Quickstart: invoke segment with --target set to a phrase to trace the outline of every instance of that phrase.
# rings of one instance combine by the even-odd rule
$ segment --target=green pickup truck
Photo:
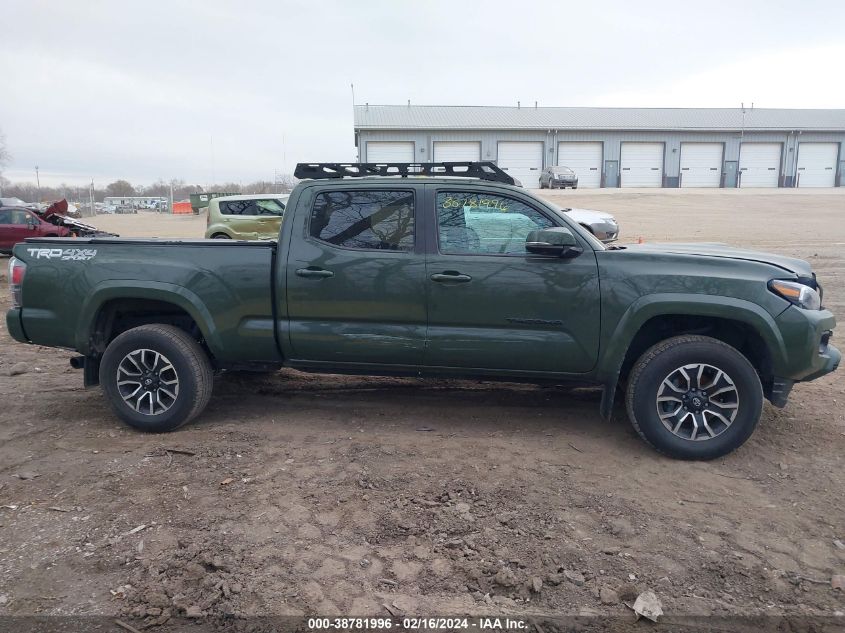
[[[835,317],[822,307],[822,292],[808,262],[715,244],[605,246],[553,204],[509,183],[513,180],[489,162],[411,166],[303,164],[296,169],[301,181],[291,194],[277,241],[34,238],[17,245],[9,267],[13,306],[7,313],[8,332],[18,341],[79,351],[71,364],[84,371],[85,386],[100,384],[116,415],[137,430],[172,431],[201,413],[210,399],[215,370],[270,371],[286,366],[309,372],[450,377],[542,383],[569,381],[603,387],[601,413],[609,417],[616,392],[623,387],[629,417],[640,436],[661,452],[678,458],[707,459],[721,456],[743,444],[760,419],[764,396],[776,406],[784,406],[793,383],[817,378],[837,369],[841,353],[830,343]]]

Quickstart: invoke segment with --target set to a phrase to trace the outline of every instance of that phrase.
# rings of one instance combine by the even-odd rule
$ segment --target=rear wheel
[[[641,437],[659,451],[679,459],[713,459],[727,454],[740,446],[751,436],[761,416],[763,396],[760,380],[752,364],[736,349],[716,339],[702,336],[686,335],[666,339],[647,350],[635,364],[629,377],[626,401],[629,418]]]
[[[201,413],[208,403],[212,392],[213,374],[209,358],[197,342],[186,332],[174,326],[154,324],[136,327],[121,334],[110,343],[103,356],[100,368],[100,376],[102,388],[114,412],[129,426],[145,432],[165,432],[173,430],[186,423]]]
[[[217,233],[212,236],[212,239],[230,239],[232,238],[228,235],[224,233]]]

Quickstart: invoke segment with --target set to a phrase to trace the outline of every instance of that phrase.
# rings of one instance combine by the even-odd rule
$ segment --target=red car
[[[13,246],[29,237],[68,237],[72,234],[70,229],[50,223],[31,210],[20,207],[10,207],[2,206],[0,210],[0,253],[11,253]]]

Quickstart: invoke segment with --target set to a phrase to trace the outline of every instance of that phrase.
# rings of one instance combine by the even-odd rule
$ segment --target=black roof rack
[[[477,162],[390,163],[298,163],[293,176],[299,179],[333,179],[347,177],[359,178],[370,176],[445,176],[482,179],[512,185],[516,184],[515,180],[491,161]]]

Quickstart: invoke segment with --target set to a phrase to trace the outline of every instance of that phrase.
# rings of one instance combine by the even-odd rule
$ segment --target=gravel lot
[[[68,366],[69,352],[13,344],[2,325],[0,343],[0,615],[57,614],[134,616],[135,626],[162,625],[172,615],[242,616],[301,613],[388,615],[388,610],[409,615],[458,614],[610,615],[634,621],[625,601],[651,588],[668,615],[843,615],[845,592],[830,586],[833,574],[845,574],[845,408],[843,372],[795,388],[789,405],[781,411],[766,404],[756,435],[736,453],[711,463],[681,463],[658,456],[636,437],[619,405],[610,423],[599,418],[597,391],[460,381],[313,376],[286,371],[265,378],[219,377],[211,404],[200,420],[169,436],[144,436],[119,425],[97,390],[83,391],[81,374]],[[825,291],[826,306],[845,318],[845,190],[810,191],[581,190],[546,193],[561,205],[613,211],[621,225],[623,241],[720,241],[811,260]],[[202,236],[205,218],[141,215],[97,217],[96,224],[126,236]],[[0,307],[9,307],[4,259]],[[22,363],[27,373],[9,376],[11,366]]]

